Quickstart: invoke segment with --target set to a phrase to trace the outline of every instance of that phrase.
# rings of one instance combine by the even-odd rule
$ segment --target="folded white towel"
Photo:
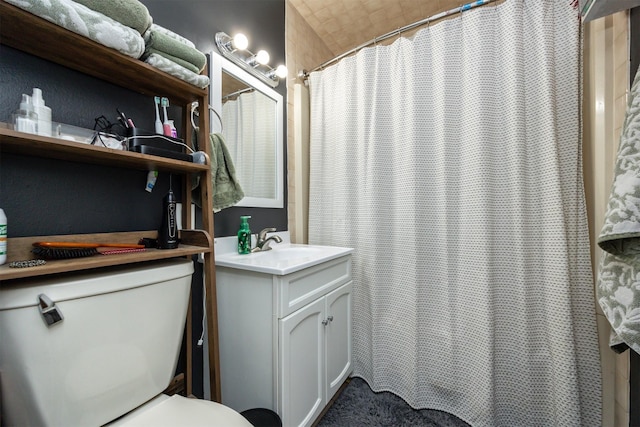
[[[108,47],[112,48],[126,55],[137,59],[144,53],[145,45],[144,39],[137,31],[85,6],[70,0],[5,0],[5,1],[53,23]]]
[[[151,53],[145,60],[146,63],[158,69],[200,88],[206,88],[209,84],[209,78],[205,75],[197,74],[166,58],[157,54]]]

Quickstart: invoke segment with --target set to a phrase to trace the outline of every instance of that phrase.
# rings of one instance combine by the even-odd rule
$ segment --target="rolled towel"
[[[144,59],[152,53],[162,52],[192,64],[197,68],[198,72],[202,71],[206,64],[206,56],[201,52],[194,48],[188,46],[162,32],[151,29],[144,34],[146,46],[146,51],[143,57]]]
[[[137,0],[73,0],[112,19],[138,31],[141,35],[151,27],[153,20],[146,6]]]
[[[5,1],[57,25],[75,33],[88,38],[107,47],[112,48],[126,55],[138,59],[144,52],[145,44],[141,35],[135,30],[83,5],[70,0],[32,0],[28,1],[20,0],[5,0]]]
[[[156,54],[150,54],[145,60],[145,62],[154,67],[186,82],[190,84],[203,89],[209,85],[209,79],[206,75],[202,75],[195,73],[164,57]]]

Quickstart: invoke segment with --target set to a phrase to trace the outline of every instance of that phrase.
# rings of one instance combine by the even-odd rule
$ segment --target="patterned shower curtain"
[[[353,247],[354,291],[354,374],[365,379],[375,391],[387,390],[397,394],[415,408],[434,408],[452,413],[474,426],[600,426],[601,413],[601,381],[587,222],[582,180],[580,104],[580,20],[570,0],[507,0],[501,4],[480,8],[420,30],[411,40],[402,38],[388,46],[374,46],[310,76],[311,106],[310,243]]]
[[[222,107],[222,127],[227,147],[236,168],[236,175],[247,197],[263,197],[270,198],[275,197],[274,190],[276,186],[274,173],[276,158],[274,146],[275,134],[276,110],[274,100],[257,91],[240,94],[236,99],[226,101]]]

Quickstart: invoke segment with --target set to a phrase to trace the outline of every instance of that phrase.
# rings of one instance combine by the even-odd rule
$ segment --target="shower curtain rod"
[[[329,65],[342,59],[368,46],[398,35],[424,25],[428,24],[432,22],[457,13],[461,13],[468,10],[491,3],[498,0],[479,0],[448,10],[418,21],[382,35],[374,38],[316,67],[310,71],[302,70],[298,72],[298,77],[305,81],[308,77],[310,72],[313,72],[324,68]]]
[[[225,101],[235,96],[238,96],[244,93],[251,92],[252,92],[256,89],[252,88],[245,88],[229,94],[223,97],[222,100]]]

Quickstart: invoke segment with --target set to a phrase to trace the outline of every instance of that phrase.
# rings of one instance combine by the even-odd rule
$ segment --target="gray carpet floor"
[[[471,427],[467,423],[448,413],[435,410],[416,410],[410,407],[404,400],[392,393],[388,392],[374,393],[363,379],[354,377],[332,405],[316,427],[405,427],[413,426],[438,427]]]

